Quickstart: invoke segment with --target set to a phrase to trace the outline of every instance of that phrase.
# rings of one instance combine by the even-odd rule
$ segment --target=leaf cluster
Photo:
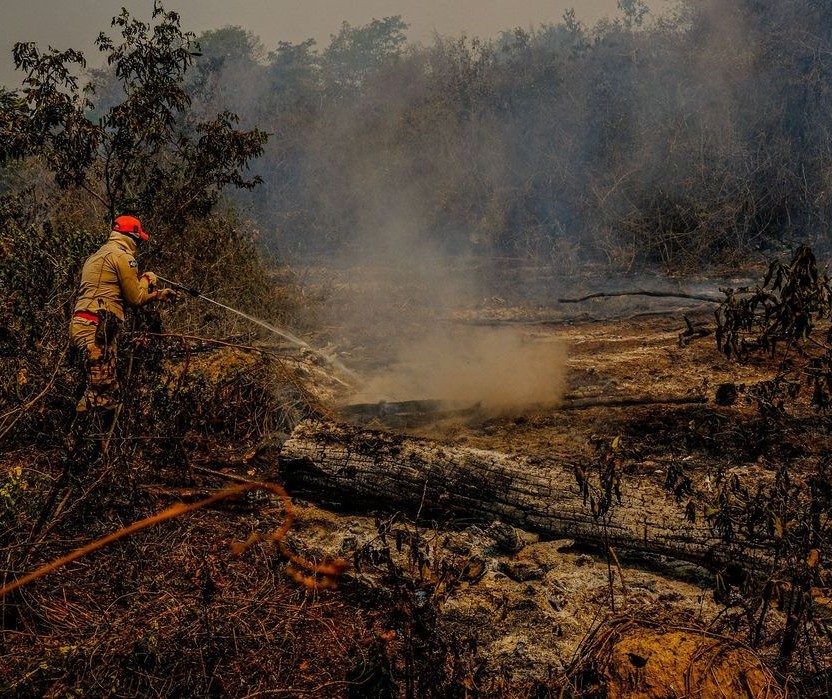
[[[31,154],[41,155],[54,173],[59,186],[81,185],[85,180],[85,172],[92,164],[103,135],[101,126],[89,122],[84,112],[93,106],[88,97],[88,90],[80,91],[78,81],[70,68],[74,64],[84,67],[86,63],[82,53],[73,49],[61,51],[51,48],[43,54],[32,41],[14,45],[13,56],[16,68],[26,72],[22,94],[13,93],[15,100],[9,99],[0,104],[0,123],[7,122],[7,141],[13,145],[9,152],[3,149],[3,159]]]
[[[788,664],[799,643],[816,636],[832,641],[832,630],[824,620],[828,613],[822,602],[816,602],[831,581],[823,565],[832,535],[830,512],[832,505],[832,482],[828,463],[822,463],[806,477],[794,478],[788,465],[778,468],[772,483],[758,486],[753,490],[742,484],[736,473],[721,483],[711,503],[706,506],[705,519],[720,539],[730,546],[752,547],[769,553],[770,557],[753,571],[743,571],[729,565],[718,578],[715,596],[725,605],[743,607],[749,620],[750,640],[754,646],[762,642],[766,619],[773,607],[783,612],[778,660],[782,667]]]
[[[574,473],[585,507],[588,503],[593,517],[597,521],[604,519],[609,514],[615,503],[621,503],[622,496],[620,487],[623,462],[625,457],[621,437],[617,436],[609,442],[602,438],[594,440],[599,453],[596,462],[589,473],[579,466],[575,467]]]
[[[85,66],[84,57],[75,50],[42,52],[32,43],[17,43],[14,53],[16,67],[27,74],[21,93],[0,94],[0,113],[8,145],[0,153],[4,160],[29,154],[43,157],[61,187],[79,186],[105,207],[108,218],[125,211],[139,212],[145,219],[176,225],[191,215],[209,212],[226,185],[251,188],[260,180],[243,174],[252,159],[260,155],[268,136],[257,129],[246,131],[237,129],[239,118],[226,110],[212,120],[196,121],[190,114],[191,98],[186,88],[186,75],[197,54],[194,34],[181,30],[179,14],[167,11],[156,1],[151,24],[139,21],[124,10],[112,21],[122,38],[118,42],[102,32],[96,41],[119,87],[120,100],[108,107],[96,104],[95,85],[80,86],[71,69],[74,64]]]
[[[784,422],[788,404],[795,401],[805,386],[811,390],[810,404],[823,414],[832,408],[832,289],[828,275],[819,271],[813,250],[806,246],[799,246],[789,265],[775,260],[770,265],[762,284],[754,289],[722,289],[726,297],[716,310],[716,346],[729,358],[745,361],[756,353],[764,352],[773,359],[780,348],[784,360],[779,373],[772,379],[759,382],[745,389],[746,398],[757,406],[763,419],[763,428]],[[804,359],[796,362],[788,356],[792,349]],[[819,327],[824,330],[823,339],[816,338]]]
[[[761,285],[753,290],[728,288],[722,290],[726,297],[716,310],[716,340],[718,349],[728,357],[743,360],[753,351],[760,350],[774,356],[779,345],[784,345],[787,349],[806,341],[820,319],[828,319],[832,313],[832,289],[828,275],[819,272],[814,252],[808,246],[800,245],[788,265],[776,260],[771,263]]]

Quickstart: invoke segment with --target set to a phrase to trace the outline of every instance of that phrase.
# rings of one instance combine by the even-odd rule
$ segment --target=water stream
[[[362,383],[362,379],[354,372],[345,366],[342,362],[332,355],[313,348],[308,343],[289,332],[254,316],[219,302],[199,293],[193,294],[208,302],[244,318],[276,335],[280,336],[295,345],[316,355],[358,384]],[[186,287],[161,277],[157,277],[162,281],[190,292]]]

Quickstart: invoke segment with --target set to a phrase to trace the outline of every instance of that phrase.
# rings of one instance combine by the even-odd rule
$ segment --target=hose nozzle
[[[198,297],[202,294],[197,290],[191,287],[186,286],[182,284],[165,278],[157,274],[157,279],[167,284],[184,292],[193,297]]]

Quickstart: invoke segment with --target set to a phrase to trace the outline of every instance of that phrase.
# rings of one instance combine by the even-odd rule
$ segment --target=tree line
[[[653,18],[642,0],[619,0],[619,16],[587,27],[569,10],[559,23],[507,30],[494,40],[437,35],[426,45],[408,42],[406,21],[395,15],[355,27],[345,23],[325,47],[309,40],[266,48],[254,33],[231,26],[188,37],[123,16],[113,23],[126,33],[121,45],[100,37],[99,49],[110,54],[106,68],[88,71],[92,87],[83,89],[68,67],[84,60],[76,51],[41,54],[33,45],[18,45],[15,58],[24,80],[22,91],[0,91],[4,119],[2,184],[6,192],[21,184],[19,156],[39,150],[62,186],[84,188],[108,213],[125,203],[166,222],[209,213],[232,184],[242,189],[232,197],[262,247],[288,260],[333,253],[403,236],[452,252],[525,259],[557,267],[597,258],[623,270],[654,262],[674,267],[747,259],[748,253],[797,240],[823,244],[830,215],[832,164],[830,148],[832,4],[825,0],[681,0],[672,12]],[[159,43],[141,54],[139,25]],[[141,72],[146,60],[156,60],[154,77]]]
[[[619,17],[586,27],[569,11],[560,23],[506,31],[493,40],[436,36],[427,46],[408,43],[402,17],[389,17],[361,26],[344,25],[325,48],[310,40],[266,50],[255,35],[233,26],[199,36],[202,54],[192,83],[195,106],[209,114],[228,107],[272,135],[254,166],[264,185],[239,199],[256,222],[264,242],[288,255],[331,252],[405,225],[409,234],[448,250],[523,258],[551,264],[598,258],[622,269],[653,262],[681,268],[712,260],[737,261],[751,252],[800,239],[823,243],[830,214],[830,150],[832,3],[819,0],[682,1],[671,13],[653,18],[641,0],[621,0]]]

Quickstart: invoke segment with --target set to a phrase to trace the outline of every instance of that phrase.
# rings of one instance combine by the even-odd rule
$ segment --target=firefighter
[[[77,413],[84,413],[93,409],[114,410],[119,403],[119,387],[116,372],[117,341],[125,315],[125,306],[136,308],[155,300],[175,301],[176,293],[171,289],[156,290],[157,277],[153,272],[146,272],[140,275],[135,257],[138,245],[149,238],[137,217],[122,215],[115,219],[109,239],[100,249],[88,258],[83,266],[79,291],[69,330],[71,344],[82,355],[86,382],[84,393],[76,405]]]

